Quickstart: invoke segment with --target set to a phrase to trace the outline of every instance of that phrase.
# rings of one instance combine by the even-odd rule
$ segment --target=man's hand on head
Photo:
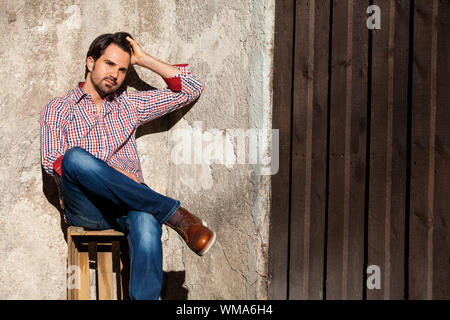
[[[141,65],[142,63],[141,61],[144,56],[145,58],[146,53],[145,52],[140,45],[136,41],[131,38],[127,36],[126,39],[130,44],[131,46],[132,51],[131,62],[132,65],[136,64]]]
[[[168,78],[177,76],[180,72],[178,68],[169,64],[159,60],[146,53],[142,48],[136,41],[131,38],[127,36],[126,39],[130,44],[132,50],[131,63],[132,65],[136,64],[140,66],[144,67],[158,74],[164,78]]]

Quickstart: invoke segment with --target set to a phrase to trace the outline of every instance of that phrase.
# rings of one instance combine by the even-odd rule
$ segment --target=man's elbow
[[[198,81],[197,85],[194,88],[192,95],[191,101],[195,101],[196,100],[200,97],[204,90],[204,86],[202,82]]]

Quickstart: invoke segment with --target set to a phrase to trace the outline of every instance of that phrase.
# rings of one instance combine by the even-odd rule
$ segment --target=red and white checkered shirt
[[[102,105],[101,114],[97,115],[97,108],[91,96],[83,92],[81,83],[62,97],[56,98],[50,101],[41,113],[41,160],[44,170],[49,174],[55,174],[54,166],[62,157],[67,150],[77,146],[84,149],[96,157],[114,166],[137,176],[140,182],[144,182],[135,138],[136,128],[142,124],[171,112],[188,104],[199,97],[203,89],[203,85],[188,69],[188,65],[175,65],[180,71],[179,75],[169,78],[163,78],[169,88],[143,91],[115,93],[105,98]]]

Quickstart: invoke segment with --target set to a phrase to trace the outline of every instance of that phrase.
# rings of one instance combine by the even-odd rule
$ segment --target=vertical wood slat
[[[436,86],[435,81],[437,49],[436,39],[437,31],[436,17],[438,1],[430,1],[416,0],[415,4],[414,21],[413,75],[412,100],[412,132],[411,167],[411,182],[410,245],[410,286],[409,298],[414,299],[432,299],[433,255],[433,216],[435,168],[434,149],[436,129]]]
[[[345,177],[346,173],[345,164],[346,122],[346,116],[349,103],[347,94],[349,84],[347,80],[349,63],[348,42],[347,38],[353,33],[348,30],[350,22],[349,7],[353,7],[351,1],[333,1],[333,25],[331,61],[331,86],[330,93],[331,97],[330,114],[330,120],[329,191],[327,261],[327,284],[326,291],[327,299],[339,299],[345,297],[347,274],[347,256],[344,252],[346,248],[345,241],[346,236],[345,229],[349,226],[344,213],[348,199],[348,191]]]
[[[74,266],[78,266],[78,252],[75,241],[71,235],[70,230],[68,230],[67,233],[68,257],[68,262],[67,267],[70,272],[67,274],[68,278],[67,289],[67,296],[68,300],[78,300],[78,290],[77,286],[79,286],[80,282],[80,276]]]
[[[329,191],[328,222],[327,262],[326,273],[327,280],[326,299],[361,299],[363,289],[362,284],[364,256],[364,209],[365,159],[367,84],[367,42],[368,32],[365,26],[366,18],[365,11],[369,3],[368,1],[333,1],[332,51],[331,56],[330,120]]]
[[[311,133],[310,122],[312,92],[311,94],[314,67],[311,59],[314,54],[314,47],[311,43],[314,36],[314,5],[313,1],[296,1],[294,63],[293,68],[294,72],[293,85],[292,140],[291,199],[290,237],[289,294],[289,299],[298,299],[304,297],[308,286],[309,266],[309,227],[310,213],[309,201],[311,177],[310,166],[310,145]]]
[[[129,286],[130,280],[130,267],[131,269],[129,257],[130,256],[129,251],[129,247],[126,239],[123,241],[119,241],[120,253],[118,253],[120,257],[120,284],[121,294],[122,300],[129,300],[130,298]]]
[[[450,122],[450,94],[448,76],[450,72],[450,1],[441,1],[438,8],[439,16],[437,20],[437,51],[436,94],[436,117],[435,164],[436,176],[435,180],[434,213],[434,236],[433,241],[434,245],[433,260],[433,299],[450,300],[450,215],[449,211],[450,205],[450,134],[449,126]]]
[[[329,29],[329,0],[311,0],[309,1],[297,1],[296,16],[294,78],[293,122],[292,157],[291,228],[290,232],[289,299],[322,299],[325,227],[324,221],[326,178],[325,180],[326,164],[327,104],[328,84],[328,33],[320,32]]]
[[[111,247],[112,255],[112,265],[113,279],[115,291],[115,298],[118,300],[122,300],[123,295],[122,282],[121,272],[122,268],[120,256],[120,241],[116,240],[113,240],[112,243]]]
[[[393,41],[394,48],[393,61],[393,77],[392,120],[393,124],[392,131],[392,151],[391,188],[392,194],[390,206],[391,210],[390,223],[390,234],[386,234],[390,242],[390,258],[391,260],[389,269],[384,271],[389,273],[389,277],[383,287],[389,287],[389,293],[384,295],[386,299],[404,299],[406,286],[405,281],[405,260],[407,254],[405,244],[406,238],[405,231],[405,222],[406,200],[407,192],[406,188],[407,162],[410,160],[407,158],[408,104],[408,78],[410,23],[410,11],[411,1],[407,0],[395,1],[395,21]]]
[[[88,247],[89,269],[89,286],[90,300],[98,300],[98,269],[97,246],[97,242],[92,240],[88,242]]]
[[[114,300],[115,294],[113,279],[113,264],[112,245],[107,244],[103,244],[98,246],[97,254],[98,264],[97,270],[98,274],[98,300]]]
[[[293,16],[295,0],[288,1],[277,1],[275,9],[275,30],[274,64],[278,66],[273,71],[273,110],[273,128],[279,130],[279,172],[271,178],[271,190],[286,190],[282,192],[273,193],[271,199],[271,220],[269,234],[270,238],[276,240],[269,243],[269,274],[271,275],[269,289],[269,296],[273,299],[288,299],[288,284],[289,220],[290,210],[289,206],[290,196],[289,186],[290,182],[290,152],[292,88],[293,44],[293,29],[294,25]]]
[[[328,68],[329,54],[330,4],[331,2],[327,0],[315,1],[315,23],[314,56],[313,60],[314,70],[312,106],[311,119],[311,173],[310,210],[311,214],[310,223],[310,243],[309,247],[310,253],[309,281],[308,292],[304,299],[324,299],[324,277],[326,234],[325,215],[326,211],[327,169],[327,152],[328,108],[328,87],[329,81]]]
[[[347,137],[346,148],[348,183],[348,215],[347,250],[348,267],[347,276],[347,288],[343,288],[343,298],[352,299],[363,299],[364,251],[364,211],[366,203],[365,187],[366,179],[365,175],[366,169],[368,118],[367,110],[368,90],[368,52],[369,32],[366,26],[367,15],[366,11],[370,1],[353,1],[351,38],[347,40],[351,46],[351,86],[349,113],[346,133]]]
[[[402,299],[404,295],[404,257],[405,187],[406,142],[408,70],[408,58],[407,54],[409,42],[409,1],[378,0],[373,3],[384,9],[381,16],[382,28],[373,31],[372,74],[370,165],[368,227],[368,265],[375,265],[380,267],[381,289],[367,289],[367,299]]]
[[[90,275],[89,266],[89,259],[88,250],[87,246],[82,243],[78,236],[74,239],[76,239],[78,246],[78,265],[80,268],[80,288],[78,291],[78,300],[90,300],[90,288],[89,273]]]

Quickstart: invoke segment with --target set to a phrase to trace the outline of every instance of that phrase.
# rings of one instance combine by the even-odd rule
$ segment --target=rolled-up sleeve
[[[178,75],[170,78],[163,78],[168,87],[163,89],[144,91],[128,92],[127,95],[130,100],[136,108],[138,119],[138,125],[139,125],[159,117],[185,106],[199,98],[203,90],[203,85],[189,70],[187,64],[173,65],[178,68],[180,72]]]
[[[54,99],[45,107],[41,113],[41,162],[44,169],[50,175],[54,174],[53,165],[56,160],[62,156],[66,150],[66,144],[63,130],[64,124],[64,112],[61,113],[62,101],[58,99]]]

